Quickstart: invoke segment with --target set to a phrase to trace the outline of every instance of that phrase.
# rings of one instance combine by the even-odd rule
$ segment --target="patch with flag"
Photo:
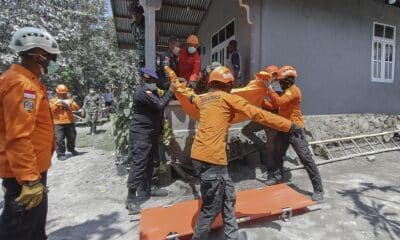
[[[24,90],[24,98],[27,99],[36,99],[36,92],[32,90]]]
[[[25,110],[30,113],[31,112],[33,111],[35,106],[34,101],[35,100],[25,98],[23,103],[24,107]]]

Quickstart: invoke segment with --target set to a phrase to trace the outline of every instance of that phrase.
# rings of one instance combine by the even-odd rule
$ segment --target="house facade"
[[[184,40],[185,36],[194,33],[199,35],[201,42],[202,67],[205,67],[213,61],[225,62],[227,57],[226,47],[228,42],[234,38],[237,42],[243,65],[243,74],[246,79],[251,79],[255,72],[260,70],[271,64],[282,65],[293,65],[298,69],[299,75],[297,82],[303,92],[303,110],[305,114],[382,113],[400,113],[400,49],[400,1],[370,0],[347,0],[331,1],[309,0],[197,0],[162,0],[139,1],[145,7],[146,25],[146,33],[150,36],[157,31],[161,33],[159,39],[162,43],[154,44],[146,40],[147,46],[154,45],[152,49],[146,48],[146,62],[149,67],[154,67],[157,47],[164,45],[168,35],[176,35]]]

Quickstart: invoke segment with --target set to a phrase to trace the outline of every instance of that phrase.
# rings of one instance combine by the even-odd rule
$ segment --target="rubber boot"
[[[129,215],[132,215],[139,214],[141,209],[138,203],[136,194],[136,190],[130,189],[128,189],[128,195],[126,201],[126,208],[129,212]]]

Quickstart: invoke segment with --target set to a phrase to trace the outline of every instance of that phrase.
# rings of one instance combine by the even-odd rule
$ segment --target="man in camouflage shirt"
[[[85,112],[86,121],[88,125],[90,128],[88,135],[92,134],[92,135],[96,134],[96,128],[97,120],[99,113],[101,101],[100,97],[96,92],[94,88],[95,87],[90,87],[89,91],[89,95],[85,96],[84,102],[83,109]]]

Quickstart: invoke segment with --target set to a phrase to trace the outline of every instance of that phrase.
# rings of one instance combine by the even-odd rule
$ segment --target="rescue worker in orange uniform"
[[[186,41],[186,47],[180,51],[178,63],[179,75],[177,76],[184,78],[187,82],[188,86],[194,89],[196,88],[199,77],[201,65],[201,60],[200,55],[197,50],[199,46],[199,38],[195,35],[190,35]]]
[[[297,125],[301,127],[301,130],[294,133],[288,133],[280,131],[277,133],[275,146],[274,147],[274,161],[273,174],[269,175],[266,184],[271,185],[278,183],[282,180],[283,172],[283,160],[290,143],[292,146],[306,170],[312,183],[314,192],[312,196],[312,200],[317,201],[323,201],[323,186],[319,171],[314,161],[307,142],[304,127],[304,121],[301,109],[301,102],[302,96],[301,91],[295,83],[295,80],[298,75],[296,69],[291,66],[284,66],[279,69],[278,76],[279,83],[283,91],[282,95],[278,95],[272,87],[269,87],[267,95],[271,100],[271,104],[275,107],[279,108],[279,115],[290,120]]]
[[[263,174],[263,178],[267,179],[269,174],[273,171],[274,165],[273,157],[274,151],[274,146],[276,133],[276,130],[269,128],[255,122],[251,121],[243,127],[241,131],[244,136],[251,140],[260,153],[260,155],[262,162],[265,166],[266,170]],[[276,86],[277,79],[279,67],[275,65],[268,65],[264,71],[270,74],[270,79],[266,82],[271,83],[271,85],[276,92],[281,92],[280,86]],[[277,107],[273,106],[266,98],[262,107],[264,109],[272,112],[277,114]],[[266,135],[267,139],[266,143],[255,134],[261,131],[264,131]],[[264,97],[269,99],[266,91]]]
[[[228,174],[227,167],[227,158],[226,153],[227,135],[230,123],[235,113],[243,113],[252,120],[283,132],[295,131],[299,128],[294,125],[288,120],[252,105],[243,98],[239,96],[230,94],[233,84],[234,78],[228,67],[221,66],[211,72],[209,80],[209,86],[210,90],[208,93],[191,98],[191,102],[199,109],[200,113],[199,123],[191,151],[191,156],[196,174],[200,179],[200,185],[202,200],[202,206],[194,229],[193,240],[204,239],[209,239],[208,234],[217,215],[222,212],[224,224],[225,239],[239,239],[238,226],[236,220],[234,208],[236,197],[234,185]]]
[[[72,99],[68,98],[68,94],[69,90],[67,86],[60,84],[56,88],[57,97],[50,99],[50,106],[52,111],[55,130],[56,144],[56,151],[58,160],[62,161],[66,159],[65,152],[66,152],[65,141],[66,139],[67,143],[67,149],[73,156],[80,155],[75,149],[76,132],[74,120],[73,111],[78,111],[80,108],[78,104]]]
[[[49,169],[54,148],[54,127],[45,86],[40,81],[40,77],[52,70],[56,69],[54,66],[57,56],[60,52],[58,45],[54,38],[46,30],[30,27],[18,29],[13,35],[9,47],[20,55],[21,63],[12,65],[0,76],[0,176],[3,180],[2,184],[4,191],[4,208],[0,220],[0,239],[19,240],[42,240],[47,239],[45,228],[48,204],[46,186],[47,170]]]

